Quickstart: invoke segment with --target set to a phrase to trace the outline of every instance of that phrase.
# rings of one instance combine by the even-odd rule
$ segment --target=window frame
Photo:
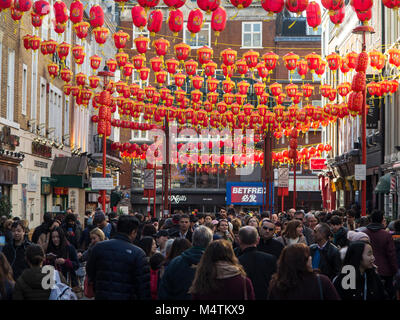
[[[262,21],[243,21],[242,24],[242,35],[241,48],[239,49],[262,49],[263,47],[263,25]],[[256,33],[260,33],[260,46],[254,46],[253,36],[255,32],[253,31],[254,29],[253,25],[258,24],[260,25],[260,31]],[[245,46],[244,41],[244,33],[249,34],[250,32],[251,36],[251,45],[249,46]],[[245,26],[246,24],[250,24],[251,26],[251,31],[249,32],[245,32]]]
[[[15,69],[16,55],[16,51],[11,49],[8,49],[8,53],[7,80],[7,88],[6,93],[7,91],[6,115],[6,119],[12,122],[14,122],[15,105]],[[9,63],[11,59],[13,63]],[[12,59],[10,58],[12,55]]]
[[[198,44],[198,32],[195,36],[197,46],[193,46],[192,45],[186,42],[188,38],[187,37],[187,32],[190,33],[187,28],[187,22],[188,21],[184,22],[183,33],[183,43],[190,45],[191,49],[198,49],[203,47],[205,45],[199,45]],[[208,26],[208,42],[209,43],[205,44],[207,47],[212,48],[211,45],[212,41],[211,36],[211,23],[209,22],[204,22],[202,28],[202,30],[204,30],[206,25]]]
[[[27,88],[28,82],[27,84],[28,74],[28,68],[26,64],[23,64],[22,69],[22,99],[21,114],[25,116],[27,115]]]

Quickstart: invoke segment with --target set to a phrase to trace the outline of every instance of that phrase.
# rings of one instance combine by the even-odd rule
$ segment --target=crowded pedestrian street
[[[148,313],[148,319],[211,317],[250,319],[250,302],[267,300],[271,305],[286,301],[335,301],[343,305],[350,301],[384,301],[397,304],[400,298],[400,111],[399,77],[400,73],[400,2],[383,0],[146,0],[2,0],[0,10],[0,303],[16,305],[14,301],[65,300],[92,306],[98,301],[143,301],[132,306]]]

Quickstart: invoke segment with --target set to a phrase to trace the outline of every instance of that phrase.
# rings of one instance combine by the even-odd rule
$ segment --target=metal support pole
[[[362,117],[362,164],[366,166],[366,147],[367,149],[366,142],[366,88],[364,88],[363,93]],[[361,210],[361,214],[362,216],[366,216],[366,176],[364,181],[363,179],[362,182],[362,189]],[[363,34],[362,51],[365,52],[366,50],[366,36],[364,31]]]
[[[103,139],[103,178],[106,178],[106,135],[104,132]],[[106,208],[106,190],[102,190],[102,205],[103,211],[105,214]]]
[[[297,161],[297,152],[296,155],[294,159],[293,169],[294,173],[293,190],[293,208],[296,209],[296,177]]]
[[[154,193],[153,210],[153,216],[155,219],[156,215],[156,193],[157,195],[156,190],[156,177],[157,167],[155,164],[154,169]]]
[[[163,166],[164,170],[163,169],[164,183],[164,196],[163,211],[163,215],[165,216],[169,214],[169,201],[168,197],[169,193],[169,171],[170,167],[169,160],[170,162],[169,155],[169,123],[166,115],[165,118],[165,133],[166,139],[165,150],[166,150],[165,154],[166,162]]]

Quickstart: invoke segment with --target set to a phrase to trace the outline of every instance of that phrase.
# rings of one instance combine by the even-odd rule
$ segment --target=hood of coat
[[[47,273],[42,273],[42,268],[40,267],[32,267],[34,268],[25,269],[21,276],[22,280],[32,289],[43,289],[42,282],[43,278],[47,276],[49,274]]]
[[[378,223],[370,223],[367,227],[367,229],[373,232],[376,232],[380,230],[384,230],[385,228],[382,224]]]
[[[190,265],[195,264],[196,266],[199,262],[205,250],[205,249],[198,247],[191,247],[183,252],[181,255],[182,259],[186,260]]]

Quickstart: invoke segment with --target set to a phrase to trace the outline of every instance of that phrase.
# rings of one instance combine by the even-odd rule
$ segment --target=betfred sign
[[[264,199],[265,197],[265,188],[261,182],[255,182],[253,183],[227,183],[227,204],[246,205],[253,205],[257,206],[263,204],[263,188],[264,190]]]
[[[311,158],[310,161],[310,169],[313,170],[323,170],[327,169],[326,163],[326,159],[316,158]]]

